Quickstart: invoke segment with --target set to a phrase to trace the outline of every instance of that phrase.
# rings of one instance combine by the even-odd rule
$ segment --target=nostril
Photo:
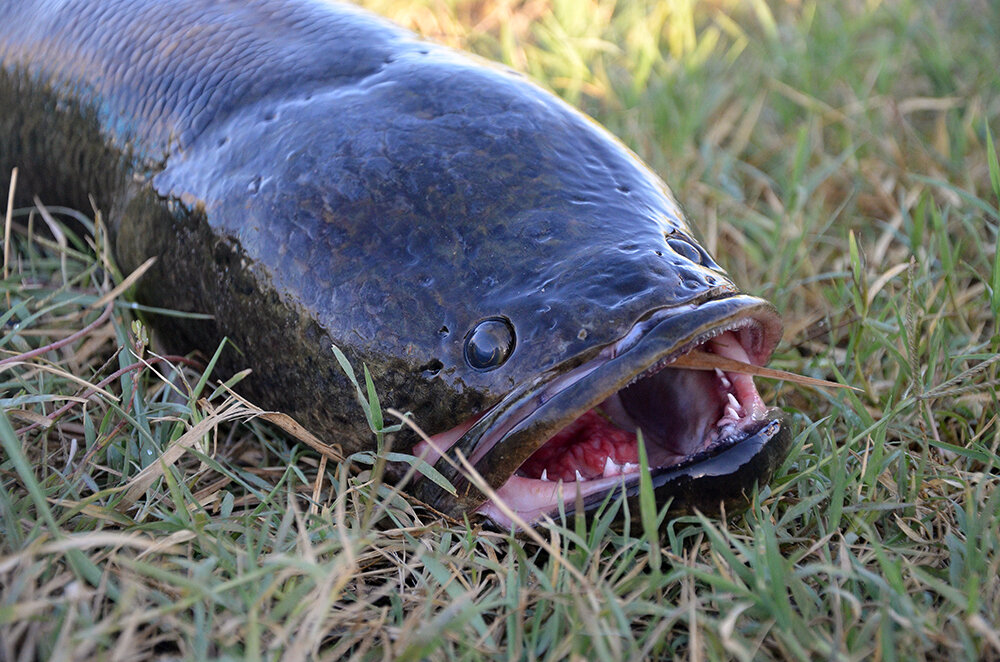
[[[699,250],[692,244],[684,240],[675,237],[667,240],[667,243],[674,252],[694,263],[701,264],[702,260],[702,256]]]
[[[702,288],[703,282],[697,279],[693,278],[684,278],[682,281],[684,286],[688,289],[692,290],[696,290]]]

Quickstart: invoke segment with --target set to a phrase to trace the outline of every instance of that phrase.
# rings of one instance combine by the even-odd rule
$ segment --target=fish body
[[[767,480],[788,451],[789,435],[777,411],[765,408],[748,376],[668,368],[669,361],[694,348],[762,365],[780,338],[781,322],[772,304],[742,293],[695,240],[667,186],[630,151],[595,122],[513,71],[432,43],[355,7],[302,0],[60,0],[0,0],[0,21],[11,28],[0,37],[0,187],[13,166],[21,167],[20,191],[84,208],[90,195],[107,214],[117,259],[125,272],[154,256],[158,261],[139,286],[138,299],[157,307],[213,314],[211,322],[167,317],[152,320],[169,346],[211,351],[227,336],[238,350],[224,352],[220,370],[254,369],[242,390],[261,405],[288,413],[319,436],[355,452],[375,443],[331,346],[372,370],[384,405],[411,413],[434,442],[428,445],[406,431],[395,435],[394,450],[425,453],[459,490],[455,496],[424,480],[410,487],[416,495],[448,515],[478,512],[505,526],[511,518],[437,453],[461,451],[508,504],[530,522],[555,512],[559,499],[592,507],[623,484],[633,494],[638,483],[637,439],[641,430],[658,495],[684,507],[713,507]]]

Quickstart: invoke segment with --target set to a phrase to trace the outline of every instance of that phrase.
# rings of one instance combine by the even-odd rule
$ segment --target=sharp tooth
[[[542,474],[541,472],[540,480],[544,481],[548,481],[547,474],[547,469],[543,469]]]
[[[610,455],[606,460],[603,472],[603,477],[609,477],[621,474],[621,467],[611,459]]]
[[[726,406],[725,412],[724,419],[732,419],[734,422],[739,419],[739,415],[737,411],[731,406]]]
[[[584,482],[585,479],[583,477],[578,469],[575,470],[576,481],[579,482]]]
[[[727,395],[730,404],[732,408],[738,412],[741,408],[739,402],[730,391]]]
[[[715,373],[724,388],[731,388],[731,383],[728,379],[723,371],[719,368],[715,368]]]
[[[640,465],[626,462],[622,468],[622,472],[627,474],[636,471]]]

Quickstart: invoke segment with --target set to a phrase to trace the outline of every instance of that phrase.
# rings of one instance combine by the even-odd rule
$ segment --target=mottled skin
[[[664,184],[603,128],[514,72],[413,38],[410,33],[352,7],[305,1],[251,0],[0,0],[0,189],[5,191],[11,166],[22,167],[19,193],[40,195],[45,202],[89,208],[88,194],[107,212],[121,268],[128,272],[150,256],[160,257],[138,295],[159,307],[214,313],[214,322],[154,320],[170,346],[211,350],[227,335],[240,351],[225,352],[220,370],[255,369],[244,391],[265,406],[286,411],[316,433],[353,451],[371,446],[372,437],[330,347],[338,344],[354,364],[371,367],[384,405],[415,412],[422,427],[435,433],[591,358],[654,310],[715,299],[737,291],[723,271],[701,250],[674,252],[665,239],[690,237],[680,212]],[[508,362],[492,372],[471,370],[463,357],[463,340],[476,323],[490,316],[505,316],[516,331],[516,349]],[[524,460],[534,447],[506,449],[503,468]],[[458,512],[483,500],[476,492],[448,511]],[[405,450],[415,439],[402,435],[395,443]]]

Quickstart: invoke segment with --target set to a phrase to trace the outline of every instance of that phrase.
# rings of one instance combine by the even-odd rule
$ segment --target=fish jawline
[[[780,334],[780,322],[771,304],[746,295],[735,295],[694,306],[656,311],[593,359],[538,386],[513,405],[503,402],[460,426],[433,438],[443,450],[457,441],[506,507],[486,499],[454,504],[456,510],[477,511],[505,529],[512,524],[508,508],[531,525],[560,511],[571,512],[582,499],[585,511],[597,507],[611,491],[638,492],[639,472],[636,431],[641,429],[657,501],[674,500],[673,510],[718,506],[720,501],[740,500],[755,482],[765,482],[787,452],[788,439],[778,411],[765,407],[749,375],[670,368],[670,362],[696,348],[757,365],[766,363]],[[584,433],[566,432],[581,425],[595,429],[597,437],[610,436],[616,443],[600,445]],[[699,493],[703,483],[712,476],[732,478]],[[605,450],[587,450],[587,443]]]

